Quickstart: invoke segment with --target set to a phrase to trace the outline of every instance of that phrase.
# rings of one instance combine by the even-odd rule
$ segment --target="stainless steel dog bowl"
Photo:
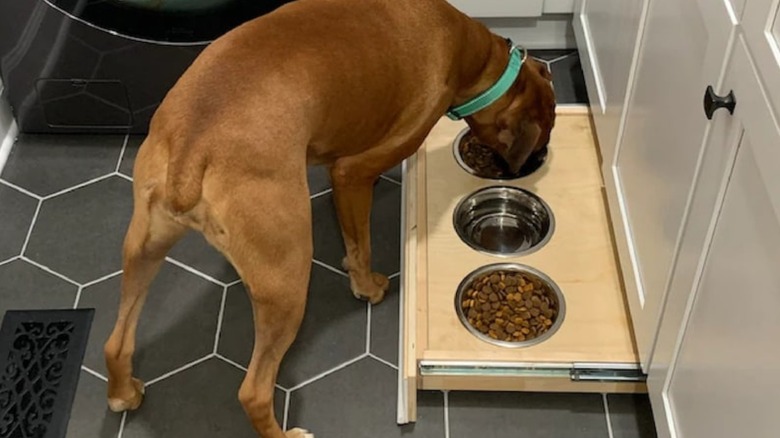
[[[483,179],[500,180],[509,180],[518,179],[529,175],[533,173],[543,165],[547,158],[547,147],[536,153],[531,155],[517,174],[511,174],[508,169],[501,176],[495,177],[490,177],[481,175],[473,168],[466,163],[460,153],[460,144],[464,137],[470,133],[470,128],[464,128],[456,137],[453,143],[453,155],[458,165],[470,174]]]
[[[504,186],[494,186],[479,190],[460,201],[453,212],[453,225],[460,239],[472,248],[491,255],[502,256],[517,256],[534,252],[548,242],[554,232],[554,217],[550,208],[542,199],[530,192],[519,188]]]
[[[466,329],[477,338],[491,344],[508,348],[524,348],[539,344],[547,340],[557,332],[565,319],[566,309],[565,299],[561,290],[553,280],[540,271],[529,266],[513,263],[497,263],[478,268],[465,277],[459,285],[455,297],[455,305],[457,316]],[[482,333],[468,322],[467,316],[464,312],[461,304],[463,297],[468,291],[476,278],[484,274],[498,271],[511,272],[519,272],[540,282],[545,285],[550,298],[557,308],[558,312],[549,330],[537,337],[529,340],[513,342],[494,339]]]

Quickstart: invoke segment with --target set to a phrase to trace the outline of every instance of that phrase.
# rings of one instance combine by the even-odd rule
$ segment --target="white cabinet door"
[[[573,25],[587,86],[592,113],[603,161],[611,162],[614,154],[619,125],[623,113],[627,89],[637,46],[640,24],[643,20],[643,12],[649,0],[582,0],[573,19]]]
[[[768,94],[773,111],[780,114],[780,3],[776,0],[750,0],[745,3],[742,19],[742,27],[749,47],[757,65],[759,73]]]
[[[707,120],[703,115],[702,98],[707,85],[717,86],[723,71],[736,21],[728,0],[652,0],[649,5],[634,85],[627,110],[623,135],[619,140],[614,162],[606,165],[605,180],[635,333],[641,362],[646,371],[653,347],[665,296],[692,190],[694,180],[706,142]]]
[[[544,0],[448,0],[448,2],[466,14],[472,17],[484,18],[491,17],[536,17],[542,14],[544,4]]]
[[[713,221],[709,250],[703,255],[696,287],[688,303],[688,317],[682,329],[675,357],[661,387],[650,386],[655,412],[666,420],[658,424],[659,436],[685,438],[738,437],[778,437],[777,416],[780,411],[780,349],[777,338],[780,333],[780,175],[780,131],[746,48],[741,37],[735,48],[730,79],[726,85],[733,88],[737,101],[734,119],[740,126],[741,139],[720,211]]]

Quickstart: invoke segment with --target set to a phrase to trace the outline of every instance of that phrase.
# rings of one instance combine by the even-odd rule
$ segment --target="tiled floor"
[[[114,320],[119,293],[121,241],[131,213],[131,168],[141,137],[21,135],[0,180],[0,315],[7,309],[89,307],[97,309],[69,429],[69,438],[119,437],[128,438],[254,437],[235,396],[251,351],[252,322],[246,294],[235,271],[195,233],[177,244],[153,285],[138,331],[137,373],[148,382],[147,398],[139,411],[124,416],[108,412],[105,399],[105,373],[101,350]],[[389,296],[375,307],[351,298],[346,274],[339,268],[343,250],[327,178],[322,169],[313,168],[310,174],[315,236],[315,257],[306,316],[298,338],[282,365],[276,395],[278,419],[287,425],[308,427],[321,438],[372,437],[468,438],[473,437],[619,437],[649,438],[655,436],[646,396],[440,392],[420,392],[419,422],[399,428],[395,423],[398,348],[398,283],[401,174],[398,168],[389,172],[376,184],[372,226],[375,269],[393,275]],[[582,102],[584,94],[577,56],[566,51],[536,54],[550,60],[559,96],[564,103]]]

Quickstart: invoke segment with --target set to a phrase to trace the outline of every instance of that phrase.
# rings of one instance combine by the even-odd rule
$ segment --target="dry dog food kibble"
[[[494,179],[518,177],[511,173],[502,157],[489,147],[478,142],[475,136],[470,132],[462,137],[459,147],[459,153],[464,163],[472,169],[479,177]]]
[[[557,303],[551,290],[537,279],[518,272],[504,271],[491,272],[475,278],[462,298],[461,305],[464,313],[467,317],[468,323],[482,333],[496,340],[515,342],[530,340],[543,334],[549,330],[558,315]]]

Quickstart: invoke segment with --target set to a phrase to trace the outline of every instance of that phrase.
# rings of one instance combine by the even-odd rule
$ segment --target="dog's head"
[[[504,159],[513,173],[517,173],[523,165],[532,155],[545,152],[555,121],[555,96],[551,81],[552,77],[546,65],[528,56],[517,78],[505,95],[491,106],[465,119],[478,141],[495,149]]]

